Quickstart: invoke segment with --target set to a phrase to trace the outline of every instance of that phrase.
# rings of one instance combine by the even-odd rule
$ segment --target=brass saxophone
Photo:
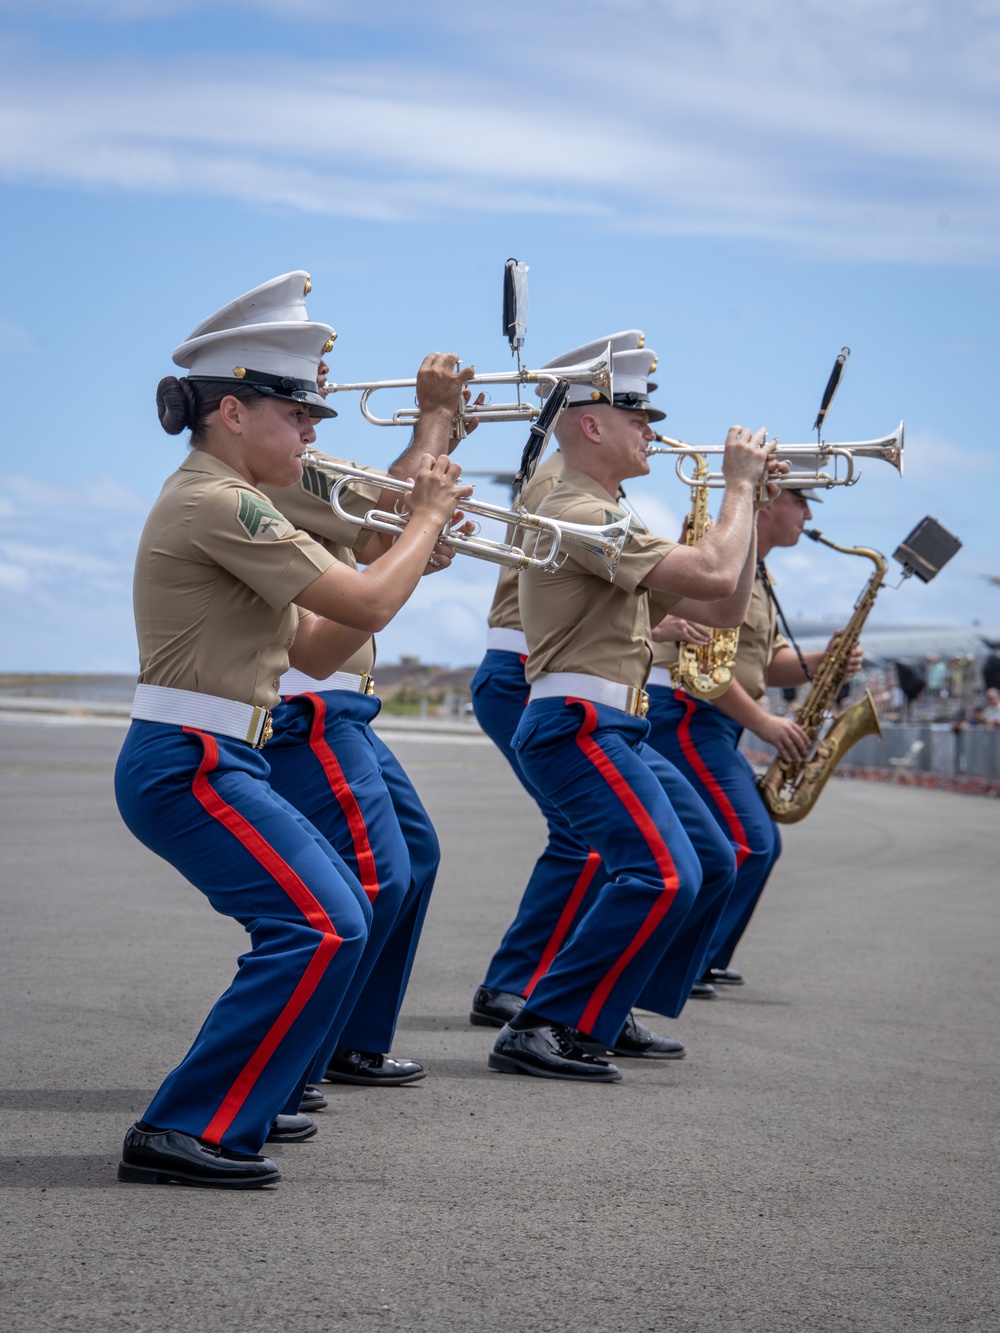
[[[816,530],[805,530],[805,536],[843,553],[863,556],[873,561],[875,570],[856,602],[852,616],[820,664],[805,703],[796,713],[795,720],[808,734],[812,746],[807,758],[788,761],[777,755],[759,781],[762,798],[772,818],[779,823],[788,824],[800,821],[810,812],[840,759],[859,739],[871,734],[881,735],[879,720],[870,691],[866,690],[865,697],[834,718],[831,707],[847,678],[847,665],[886,573],[887,565],[881,553],[870,548],[841,546],[825,538]]]
[[[730,629],[714,629],[709,643],[699,644],[683,641],[678,643],[678,659],[670,668],[673,685],[696,698],[710,700],[724,693],[731,685],[739,638],[739,627]],[[698,479],[707,476],[708,466],[704,456],[696,454],[692,509],[687,522],[684,540],[687,545],[695,545],[713,524],[708,511],[708,486],[696,484]]]

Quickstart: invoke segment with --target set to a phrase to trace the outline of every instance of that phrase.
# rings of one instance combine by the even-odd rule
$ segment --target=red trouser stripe
[[[193,794],[208,814],[226,828],[289,896],[312,927],[322,933],[322,939],[296,987],[280,1013],[233,1083],[201,1137],[218,1144],[240,1110],[277,1047],[305,1006],[343,941],[323,908],[302,880],[280,855],[238,811],[221,799],[209,782],[208,774],[218,766],[218,746],[214,736],[189,728],[183,730],[201,738],[205,752],[192,786]]]
[[[547,972],[564,939],[586,893],[601,863],[601,857],[594,849],[590,849],[584,866],[565,905],[554,930],[543,951],[540,961],[525,990],[525,998],[529,997],[536,984]]]
[[[609,994],[625,969],[650,937],[667,913],[679,888],[677,872],[667,847],[655,823],[624,777],[590,735],[599,721],[593,703],[578,699],[570,699],[571,703],[583,705],[586,719],[577,736],[577,744],[608,784],[625,807],[653,855],[662,878],[664,887],[634,937],[594,990],[577,1026],[587,1033],[594,1025]]]
[[[738,869],[750,854],[751,850],[744,827],[728,797],[697,751],[690,729],[692,720],[698,704],[682,691],[676,690],[674,694],[675,700],[685,706],[685,716],[677,728],[679,742],[687,760],[723,815],[732,838],[736,846],[736,865]]]
[[[374,903],[380,891],[378,873],[363,814],[339,764],[325,737],[326,703],[319,695],[308,693],[303,696],[313,705],[313,718],[310,730],[310,746],[325,774],[331,791],[340,806],[349,826],[358,867],[358,877],[370,902]]]

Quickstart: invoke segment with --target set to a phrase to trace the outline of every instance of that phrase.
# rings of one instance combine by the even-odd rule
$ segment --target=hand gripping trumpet
[[[769,483],[782,489],[825,488],[854,485],[860,477],[855,468],[855,459],[871,458],[889,463],[902,475],[903,468],[904,426],[901,421],[895,432],[883,438],[866,441],[839,443],[778,444],[774,457],[789,464],[789,470],[785,475],[768,478]],[[723,454],[725,446],[697,446],[663,435],[656,435],[658,443],[647,448],[647,456],[662,454],[675,456],[677,477],[690,487],[704,486],[719,488],[726,486],[722,471],[698,474],[697,463],[690,473],[685,468],[685,458]]]
[[[525,385],[546,385],[549,393],[562,379],[574,384],[589,385],[610,399],[613,392],[612,357],[610,343],[606,351],[592,361],[550,370],[532,370],[525,368],[491,374],[474,375],[466,384],[471,389],[480,385],[516,385],[517,401],[506,403],[487,403],[477,407],[474,401],[461,404],[456,415],[460,437],[464,435],[464,422],[474,417],[480,422],[533,422],[542,411],[541,407],[521,399],[521,387]],[[392,380],[324,385],[324,393],[361,392],[360,409],[367,421],[378,426],[413,426],[420,417],[420,407],[402,407],[386,417],[377,416],[369,405],[372,395],[381,390],[415,387],[416,379]]]
[[[509,509],[472,499],[461,502],[462,511],[475,517],[497,520],[508,526],[507,540],[502,542],[480,536],[453,531],[447,526],[442,530],[441,541],[455,552],[520,570],[533,568],[550,572],[558,568],[574,549],[589,553],[600,561],[613,581],[629,530],[629,515],[606,525],[575,524],[531,513],[519,506]],[[342,520],[352,525],[397,535],[404,529],[408,519],[404,499],[413,489],[412,483],[378,472],[355,468],[339,462],[334,463],[307,452],[303,457],[304,464],[322,474],[329,480],[329,503]],[[398,511],[370,508],[362,515],[353,514],[343,507],[342,493],[356,482],[375,483],[385,490],[399,492]],[[517,541],[521,532],[534,535],[534,547],[531,555]]]

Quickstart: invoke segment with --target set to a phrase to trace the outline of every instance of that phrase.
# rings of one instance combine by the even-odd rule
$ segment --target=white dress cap
[[[608,335],[578,347],[546,363],[542,368],[547,369],[572,366],[581,363],[592,361],[602,354],[610,343],[613,353],[644,348],[645,336],[641,330],[631,329]]]
[[[307,403],[316,417],[331,417],[337,415],[326,403],[317,386],[318,365],[334,332],[329,325],[306,321],[258,323],[203,334],[186,340],[173,354],[174,363],[187,369],[190,379],[223,379],[250,385],[267,395]]]
[[[667,414],[653,405],[647,395],[657,386],[648,379],[655,369],[658,359],[656,353],[648,349],[633,347],[620,350],[612,348],[612,396],[585,384],[570,385],[566,406],[571,407],[604,401],[622,409],[646,411],[649,421],[663,420]]]
[[[207,333],[258,323],[307,321],[306,298],[311,289],[310,275],[304,271],[296,271],[273,278],[238,297],[201,322],[188,336],[188,342]]]
[[[611,334],[578,347],[551,360],[541,368],[547,370],[574,367],[594,361],[605,354],[609,345],[613,354],[629,350],[641,349],[644,345],[646,335],[639,329],[630,329]],[[589,385],[576,385],[571,388],[567,404],[594,400]],[[547,397],[553,386],[547,382],[537,386],[537,395],[543,399]]]

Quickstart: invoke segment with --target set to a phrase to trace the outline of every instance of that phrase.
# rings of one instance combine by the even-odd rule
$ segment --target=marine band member
[[[676,646],[664,637],[708,636],[698,625],[679,628],[664,624],[653,631],[657,642],[649,686],[650,744],[679,768],[700,794],[736,850],[737,882],[711,942],[701,986],[731,985],[743,984],[743,974],[730,966],[734,951],[746,928],[781,849],[780,833],[761,799],[751,766],[738,749],[743,729],[748,729],[789,760],[807,756],[810,738],[791,716],[773,715],[761,705],[767,686],[785,687],[803,684],[808,679],[796,652],[777,630],[777,616],[764,559],[774,548],[795,546],[811,514],[809,504],[821,502],[810,490],[784,489],[757,517],[758,569],[748,614],[741,628],[733,682],[725,693],[710,701],[694,699],[670,684],[669,667],[677,658]],[[802,655],[811,678],[827,650]],[[851,670],[860,671],[863,655],[857,647],[851,659]]]
[[[190,427],[193,451],[167,481],[145,525],[136,561],[135,604],[141,668],[130,728],[116,766],[115,788],[120,811],[131,832],[201,889],[216,910],[244,924],[251,946],[182,1062],[166,1078],[141,1120],[126,1134],[119,1180],[254,1189],[280,1179],[276,1164],[260,1152],[294,1086],[350,993],[373,913],[359,882],[310,823],[270,789],[263,745],[281,674],[288,666],[323,675],[395,614],[419,582],[442,527],[470,488],[459,485],[460,471],[447,457],[423,459],[415,479],[410,521],[390,553],[366,570],[350,570],[281,516],[259,488],[296,484],[304,450],[316,440],[313,419],[330,415],[316,384],[316,366],[333,330],[304,318],[247,323],[204,333],[201,325],[173,356],[189,375],[161,380],[157,396],[161,424],[172,435]],[[291,1137],[304,1137],[310,1126],[295,1125]]]
[[[440,848],[432,823],[399,761],[370,725],[381,708],[372,676],[376,651],[374,638],[368,638],[352,657],[324,680],[293,669],[285,673],[278,686],[282,699],[274,714],[274,735],[267,749],[272,785],[319,829],[359,879],[373,909],[373,921],[353,989],[357,996],[350,1011],[338,1014],[311,1064],[302,1109],[319,1108],[323,1093],[311,1085],[322,1080],[368,1086],[396,1086],[420,1080],[426,1072],[420,1061],[388,1055],[440,860]],[[321,468],[307,462],[299,486],[266,491],[282,513],[350,568],[379,559],[392,545],[389,535],[354,526],[337,515],[328,500],[332,482]],[[464,384],[473,368],[456,373],[454,356],[433,354],[424,360],[417,377],[417,397],[421,412],[410,445],[388,470],[392,476],[411,478],[424,452],[449,452],[454,380]],[[342,498],[342,507],[361,513],[372,507],[392,509],[399,492],[384,491],[375,478],[370,484],[354,483]],[[453,549],[439,542],[430,559],[437,570],[450,565]],[[324,361],[318,370],[321,391],[329,369]],[[320,463],[341,461],[312,449]],[[436,431],[429,429],[436,414],[440,419]],[[285,1110],[293,1108],[294,1092]]]
[[[519,1010],[576,919],[606,877],[599,854],[576,836],[557,807],[537,790],[525,775],[511,742],[527,700],[528,688],[524,668],[528,653],[518,605],[518,572],[502,567],[488,619],[487,650],[470,686],[474,712],[482,728],[498,747],[522,785],[535,800],[547,825],[548,841],[531,874],[515,918],[489,964],[483,982],[473,997],[469,1021],[476,1026],[501,1027]],[[685,1054],[683,1042],[653,1033],[631,1014],[611,1049],[618,1055],[645,1058],[682,1058]],[[645,341],[642,331],[633,328],[594,340],[546,364],[545,370],[592,361],[610,345],[613,354],[641,349]],[[520,502],[533,514],[558,481],[564,461],[557,448],[539,466],[520,494]],[[581,402],[590,401],[590,389],[579,385],[572,391]],[[654,419],[664,415],[649,408]]]
[[[583,1048],[587,1040],[602,1049],[614,1043],[635,1003],[671,1016],[680,1012],[700,967],[736,873],[732,848],[704,809],[687,830],[667,791],[683,785],[694,810],[699,799],[645,742],[644,684],[651,660],[651,605],[657,621],[669,610],[713,623],[736,624],[745,616],[754,572],[753,489],[772,462],[762,433],[731,429],[723,467],[729,482],[710,546],[686,547],[653,536],[634,520],[614,581],[599,559],[575,548],[556,573],[523,572],[519,581],[520,612],[529,650],[526,672],[531,694],[512,742],[529,781],[558,808],[577,836],[601,856],[607,877],[531,992],[528,1002],[500,1032],[488,1062],[495,1071],[591,1081],[614,1081],[618,1067]],[[647,385],[654,354],[639,349],[614,356],[615,402],[573,397],[556,429],[565,465],[559,481],[538,509],[551,517],[591,524],[620,517],[619,492],[624,479],[649,472],[646,449],[653,438]]]

